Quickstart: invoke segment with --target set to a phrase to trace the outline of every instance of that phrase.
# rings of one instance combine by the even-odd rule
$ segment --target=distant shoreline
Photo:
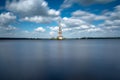
[[[83,37],[81,38],[65,38],[62,40],[81,40],[86,39],[84,40],[89,39],[120,39],[120,37]],[[0,38],[0,40],[58,40],[55,38],[5,38],[7,37],[3,38],[4,37]]]

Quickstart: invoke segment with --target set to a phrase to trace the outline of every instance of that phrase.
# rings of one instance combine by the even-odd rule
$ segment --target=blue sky
[[[46,38],[57,37],[58,33],[58,27],[59,25],[62,26],[63,34],[63,36],[67,38],[86,37],[120,37],[120,12],[120,0],[1,0],[0,3],[0,37],[18,37],[37,38]],[[61,23],[58,24],[58,23],[61,19]]]

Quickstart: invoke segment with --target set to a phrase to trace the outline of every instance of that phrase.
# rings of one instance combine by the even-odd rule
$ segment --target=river
[[[120,80],[120,39],[90,39],[86,40],[60,40],[62,41],[56,40],[0,40],[0,80]]]

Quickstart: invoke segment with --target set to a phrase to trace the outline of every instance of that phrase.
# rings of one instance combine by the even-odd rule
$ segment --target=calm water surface
[[[61,41],[53,40],[4,40],[6,41],[2,40],[0,42],[0,80],[120,80],[120,40],[118,39],[114,40],[114,39],[99,40],[95,39],[97,40],[65,40]]]

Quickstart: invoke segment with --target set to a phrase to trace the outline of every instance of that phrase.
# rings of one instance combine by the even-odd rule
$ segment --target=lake
[[[120,39],[90,39],[86,40],[61,40],[63,41],[55,40],[0,40],[0,80],[120,80]]]

